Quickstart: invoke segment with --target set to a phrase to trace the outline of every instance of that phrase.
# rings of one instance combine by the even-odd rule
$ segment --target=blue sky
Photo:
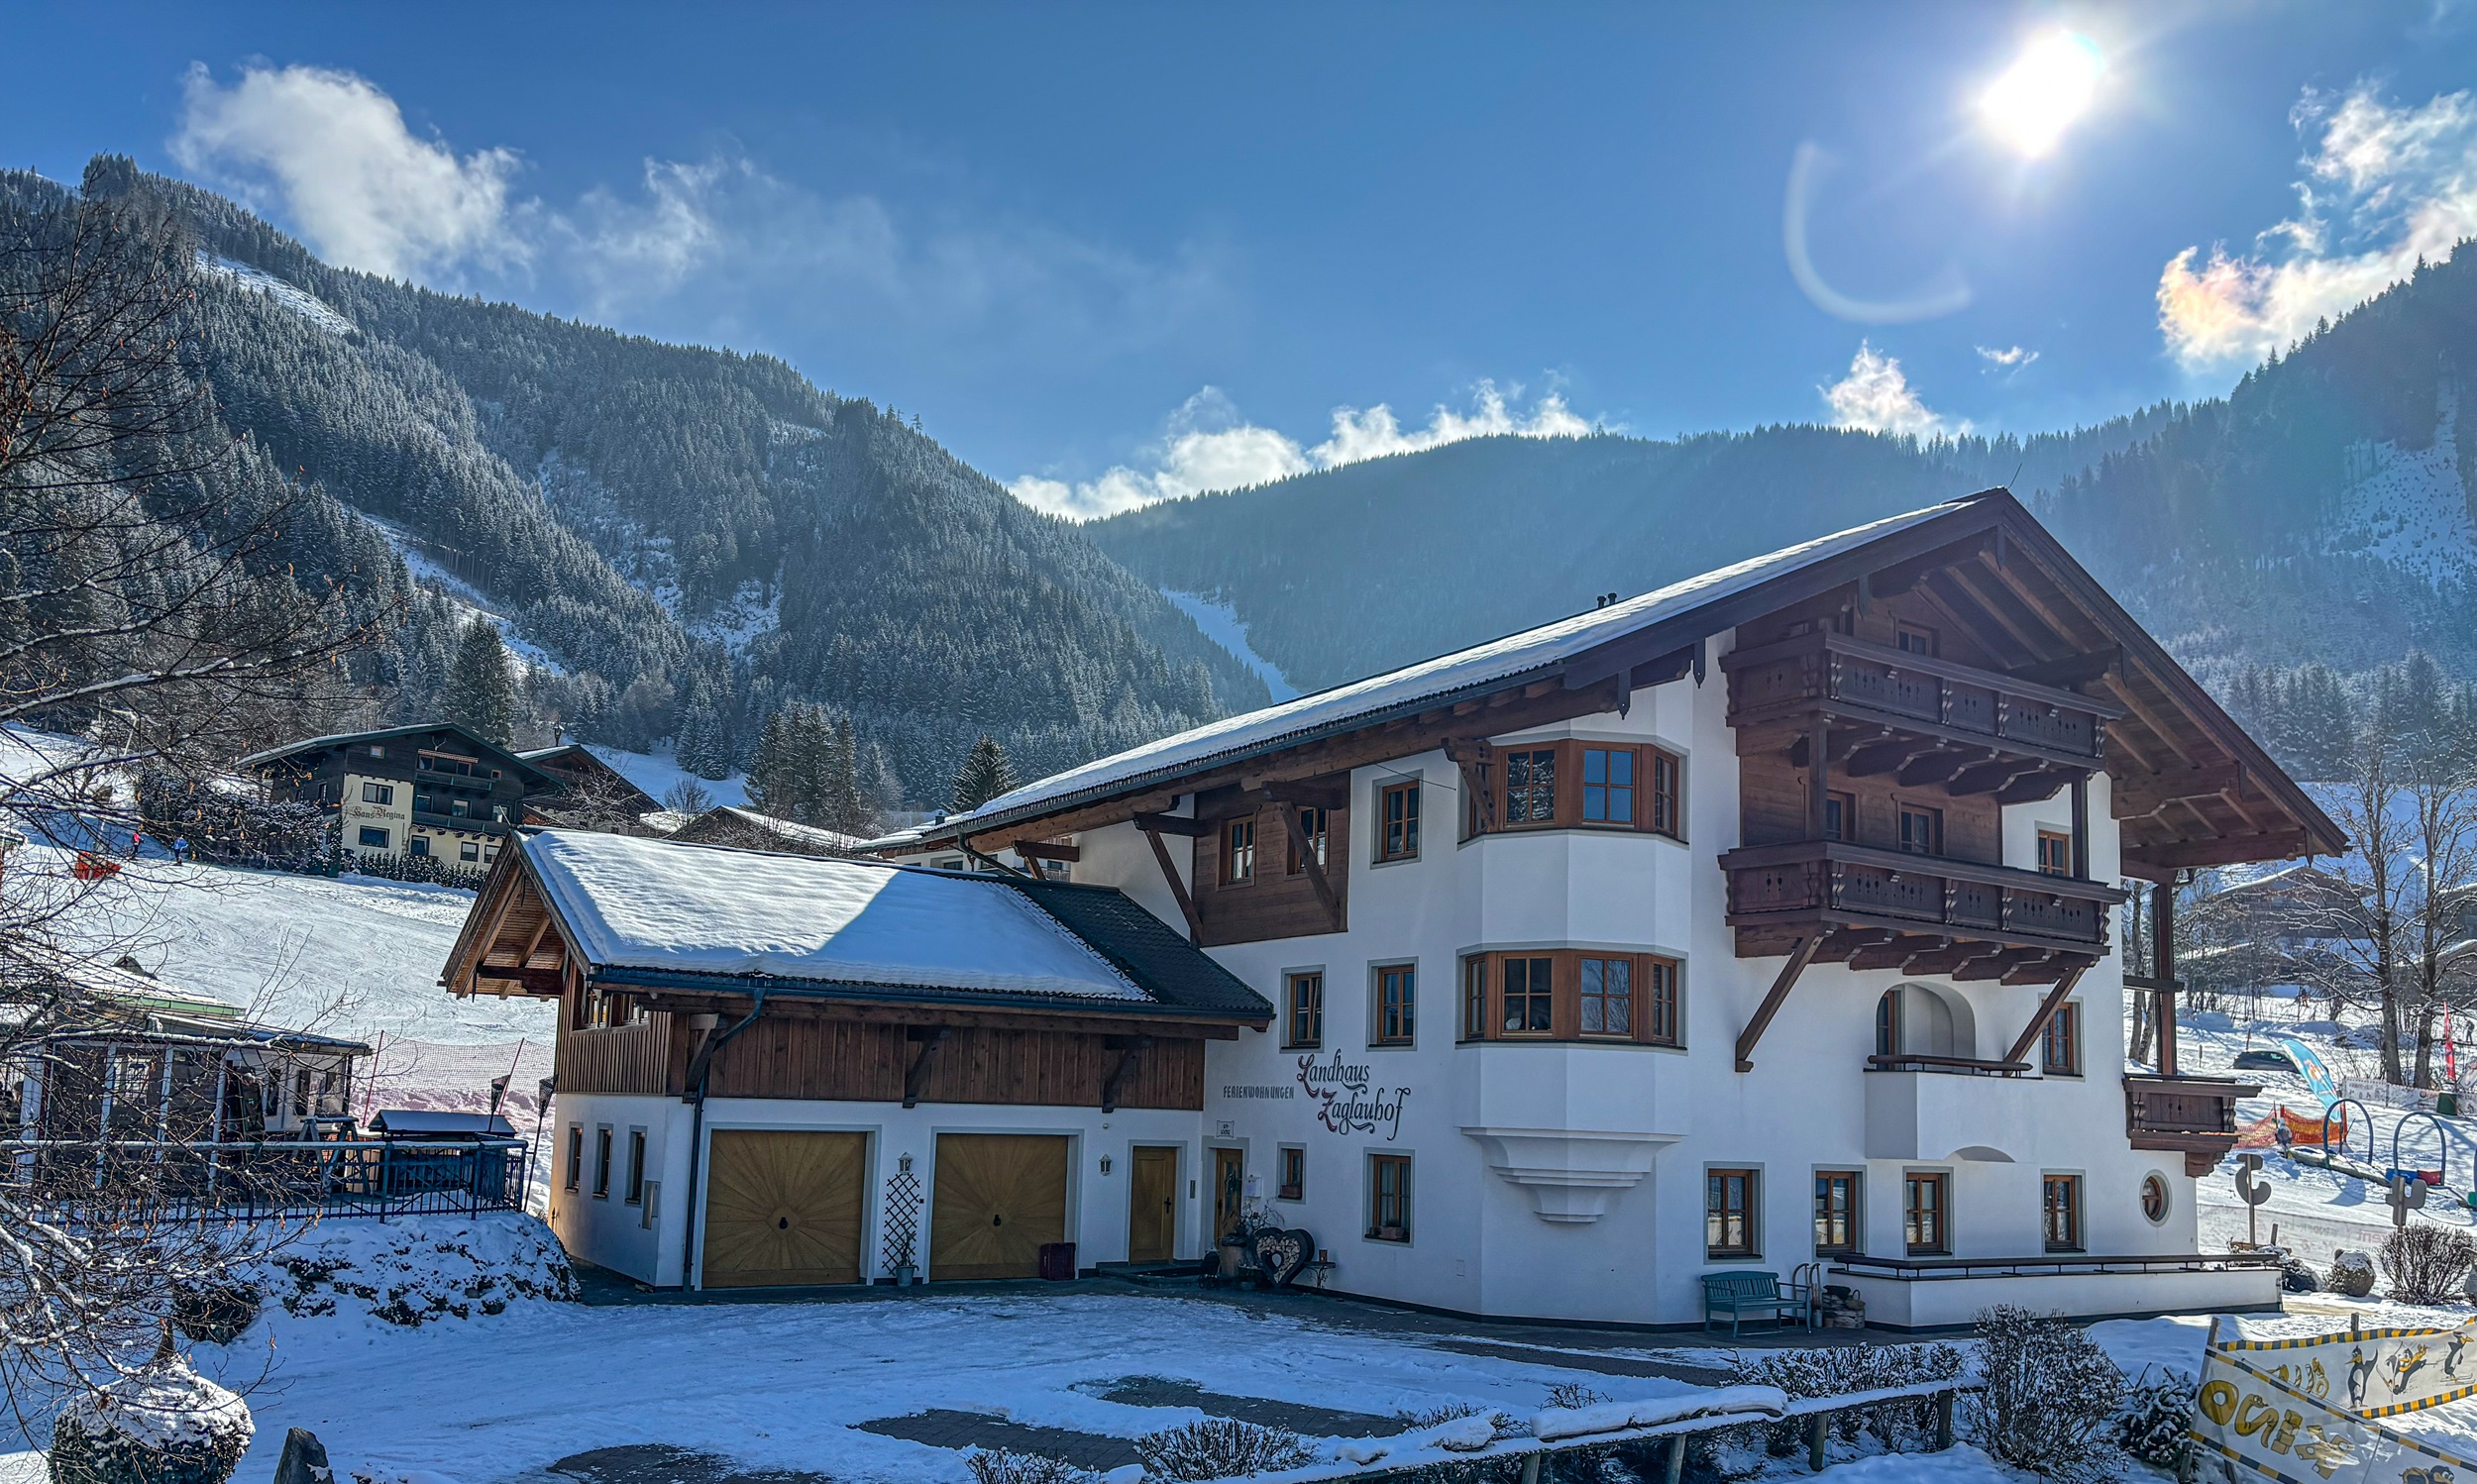
[[[780,354],[821,385],[918,413],[931,434],[1039,504],[1085,512],[1493,429],[1551,432],[1601,423],[1648,435],[1817,419],[1910,431],[2038,431],[2225,388],[2255,357],[2477,227],[2477,2],[2308,4],[2211,5],[1146,6],[13,8],[12,51],[58,63],[15,69],[0,97],[0,161],[71,180],[98,150],[240,195],[332,260],[658,336]],[[2036,159],[2010,144],[1979,101],[2025,50],[2064,31],[2086,38],[2101,61],[2088,108]]]

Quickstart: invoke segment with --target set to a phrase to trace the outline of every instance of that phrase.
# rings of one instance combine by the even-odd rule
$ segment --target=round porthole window
[[[2153,1224],[2162,1224],[2170,1214],[2170,1193],[2166,1180],[2155,1171],[2144,1178],[2141,1188],[2141,1202],[2144,1215]]]

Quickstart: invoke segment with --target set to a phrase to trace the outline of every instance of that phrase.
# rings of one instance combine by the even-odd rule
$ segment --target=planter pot
[[[900,1288],[912,1286],[916,1278],[916,1268],[911,1264],[902,1264],[895,1267],[893,1273],[895,1286]]]

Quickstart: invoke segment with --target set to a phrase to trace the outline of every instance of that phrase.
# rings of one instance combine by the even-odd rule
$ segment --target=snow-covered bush
[[[1741,1354],[1731,1368],[1730,1384],[1776,1386],[1794,1399],[1843,1395],[1958,1378],[1966,1360],[1958,1346],[1938,1342],[1926,1344],[1875,1344],[1802,1348]],[[1887,1452],[1927,1446],[1935,1426],[1935,1403],[1928,1397],[1842,1410],[1832,1415],[1833,1434],[1847,1442],[1871,1432]],[[1805,1423],[1793,1420],[1761,1424],[1727,1431],[1773,1454],[1788,1454],[1803,1448]]]
[[[2113,1422],[2114,1441],[2122,1450],[2138,1460],[2182,1477],[2192,1451],[2189,1431],[2193,1421],[2198,1384],[2196,1376],[2173,1370],[2154,1371],[2146,1367],[2126,1393],[2124,1403]]]
[[[173,1323],[180,1333],[195,1343],[230,1344],[256,1321],[266,1297],[257,1285],[243,1281],[203,1281],[176,1292],[173,1303]]]
[[[1601,1404],[1609,1400],[1604,1394],[1582,1383],[1571,1381],[1555,1383],[1548,1390],[1545,1405],[1550,1408],[1572,1410]]]
[[[2350,1297],[2362,1298],[2370,1296],[2375,1282],[2375,1269],[2371,1255],[2364,1252],[2339,1249],[2334,1251],[2332,1265],[2324,1280],[2324,1288],[2328,1291]]]
[[[1134,1443],[1149,1479],[1168,1481],[1203,1481],[1300,1467],[1316,1460],[1316,1452],[1302,1437],[1290,1431],[1228,1419],[1209,1419],[1141,1436]]]
[[[2381,1264],[2391,1281],[2391,1296],[2401,1302],[2423,1305],[2440,1305],[2458,1300],[2473,1267],[2477,1267],[2477,1243],[2465,1230],[2418,1220],[2391,1233],[2381,1248]]]
[[[226,1484],[255,1434],[251,1414],[239,1396],[200,1376],[172,1350],[168,1330],[153,1362],[94,1391],[78,1395],[55,1417],[49,1465],[53,1484]]]
[[[1977,1316],[1985,1387],[1972,1411],[1972,1433],[1985,1449],[1999,1460],[2053,1479],[2069,1481],[2095,1479],[2112,1472],[2115,1451],[2104,1433],[2123,1394],[2125,1377],[2100,1346],[2060,1315],[2039,1316],[2017,1306],[1993,1306]]]
[[[965,1463],[977,1484],[1092,1484],[1097,1476],[1088,1470],[1040,1455],[1003,1450],[976,1449],[966,1454]]]
[[[2281,1285],[2284,1291],[2292,1293],[2312,1293],[2319,1291],[2322,1286],[2321,1280],[2309,1263],[2292,1256],[2283,1260],[2281,1267]]]
[[[359,1313],[410,1328],[430,1321],[499,1315],[517,1301],[574,1299],[576,1281],[556,1238],[540,1219],[516,1212],[491,1212],[470,1217],[434,1216],[389,1219],[328,1218],[269,1259],[263,1281],[289,1315],[309,1317]]]

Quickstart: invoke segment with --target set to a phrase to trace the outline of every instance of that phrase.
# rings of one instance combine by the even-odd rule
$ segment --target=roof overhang
[[[1169,806],[1176,795],[1235,781],[1261,781],[1285,758],[1345,767],[1425,750],[1431,741],[1359,757],[1332,744],[1415,722],[1446,726],[1466,715],[1492,735],[1547,717],[1622,708],[1633,689],[1702,674],[1706,641],[1747,621],[1854,584],[1862,600],[1919,587],[1978,627],[1992,650],[2017,656],[2015,674],[2102,688],[2126,714],[2108,723],[2107,771],[2119,786],[2118,818],[2138,820],[2126,833],[2125,875],[2164,880],[2187,868],[2341,852],[2347,837],[2312,798],[2005,489],[1992,489],[1931,511],[1874,538],[1833,549],[1702,602],[1682,606],[1558,659],[1318,719],[1295,729],[1251,732],[1229,748],[1188,754],[1156,768],[1134,767],[1091,783],[870,842],[869,849],[891,853],[1091,827]],[[1528,704],[1522,711],[1490,716],[1482,708],[1512,693]]]

